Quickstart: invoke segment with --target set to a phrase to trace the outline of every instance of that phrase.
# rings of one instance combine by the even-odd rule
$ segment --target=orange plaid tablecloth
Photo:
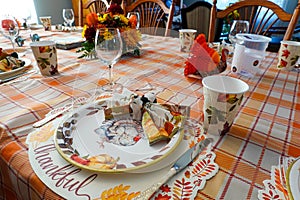
[[[300,84],[299,73],[276,70],[277,54],[269,52],[262,65],[262,73],[252,78],[238,77],[249,84],[251,90],[247,92],[239,113],[229,133],[217,141],[213,148],[217,156],[215,162],[219,165],[220,169],[217,175],[208,181],[204,189],[198,192],[197,199],[257,199],[259,189],[263,189],[263,181],[270,178],[271,166],[278,164],[279,155],[300,156]],[[58,58],[60,75],[51,77],[43,77],[38,74],[31,75],[28,79],[10,84],[0,86],[0,131],[1,135],[0,150],[0,198],[5,199],[62,199],[60,197],[44,185],[33,171],[28,160],[26,137],[33,130],[32,124],[41,119],[51,110],[67,103],[74,96],[90,95],[107,74],[107,68],[99,61],[77,60],[76,50],[58,50]],[[155,87],[159,92],[157,96],[159,101],[191,106],[191,117],[197,120],[201,120],[203,100],[201,80],[188,78],[183,75],[184,61],[184,55],[179,52],[179,43],[177,38],[169,38],[145,36],[143,43],[143,52],[141,58],[123,57],[114,67],[114,74],[130,89],[137,89],[145,86],[149,83]],[[42,39],[50,39],[54,37],[64,37],[69,33],[48,32],[37,32],[43,35]],[[2,48],[9,47],[9,42],[1,38]],[[30,50],[26,57],[31,59],[35,68],[36,64]],[[225,75],[236,76],[226,70]],[[29,39],[24,44],[29,48]],[[81,65],[71,65],[77,62]]]

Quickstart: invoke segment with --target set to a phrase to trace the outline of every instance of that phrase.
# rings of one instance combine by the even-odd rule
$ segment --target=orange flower
[[[98,23],[98,15],[97,14],[92,12],[93,13],[89,13],[86,17],[86,19],[88,26],[96,26]]]
[[[132,28],[136,28],[137,24],[137,17],[135,15],[131,15],[129,19],[129,24],[130,24]]]

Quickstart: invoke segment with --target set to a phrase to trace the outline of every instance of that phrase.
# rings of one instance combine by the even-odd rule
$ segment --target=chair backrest
[[[153,35],[157,35],[161,34],[159,31],[161,27],[164,31],[163,35],[167,36],[170,34],[170,30],[172,27],[172,23],[174,12],[174,0],[171,5],[169,9],[162,0],[139,0],[134,2],[129,5],[125,5],[124,8],[125,13],[131,12],[134,11],[138,12],[140,15],[140,29],[142,33],[150,34]]]
[[[213,6],[211,10],[210,28],[209,33],[209,37],[208,41],[211,42],[214,40],[215,30],[215,24],[217,18],[223,19],[236,10],[238,11],[240,15],[239,19],[245,20],[249,20],[249,32],[252,33],[269,36],[272,34],[272,29],[277,22],[287,22],[288,26],[283,39],[290,40],[298,20],[300,12],[300,0],[293,14],[288,13],[283,10],[280,6],[270,1],[266,0],[245,0],[237,2],[232,4],[224,10],[218,11],[216,6],[217,0],[213,0]]]
[[[85,10],[89,13],[93,12],[98,13],[106,11],[109,6],[109,1],[105,0],[88,0],[87,2],[83,3],[82,0],[78,0],[79,4],[78,9],[79,9],[78,14],[79,12],[79,17],[78,22],[79,20],[79,26],[83,26],[84,24],[85,19],[85,15],[84,10]]]
[[[189,6],[181,9],[182,27],[184,29],[193,29],[197,30],[197,35],[201,33],[205,34],[207,38],[209,33],[210,17],[212,5],[212,4],[209,3],[205,1],[197,1]],[[217,22],[220,20],[217,20],[216,26],[220,26],[215,30],[219,31],[215,34],[215,38],[219,38],[221,33],[221,26],[224,24]]]

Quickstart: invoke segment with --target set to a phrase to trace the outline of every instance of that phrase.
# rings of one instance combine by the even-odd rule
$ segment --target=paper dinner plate
[[[10,71],[4,72],[0,72],[0,79],[3,81],[8,78],[10,78],[17,75],[21,74],[25,72],[29,69],[29,67],[31,64],[31,60],[26,58],[21,58],[25,63],[25,65],[24,66]]]
[[[293,162],[289,167],[287,173],[288,173],[287,175],[288,191],[290,198],[296,200],[300,199],[300,163],[300,158],[299,158]]]
[[[172,153],[180,143],[183,137],[183,131],[179,131],[168,141],[161,141],[150,146],[147,138],[142,127],[142,123],[132,119],[129,113],[129,106],[114,107],[114,116],[109,113],[105,113],[104,109],[111,103],[108,99],[105,99],[85,105],[75,110],[63,119],[56,131],[54,136],[55,140],[55,145],[60,155],[70,163],[78,167],[93,171],[114,173],[119,172],[134,172],[150,166],[162,160]],[[148,170],[158,170],[154,168],[148,168]]]

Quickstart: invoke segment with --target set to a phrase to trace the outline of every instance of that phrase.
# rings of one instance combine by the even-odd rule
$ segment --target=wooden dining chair
[[[84,3],[83,4],[83,0],[79,0],[78,10],[79,16],[79,26],[83,26],[84,24],[86,11],[87,12],[89,13],[92,12],[98,13],[106,11],[109,6],[109,1],[105,0],[89,0]]]
[[[139,1],[135,1],[129,5],[124,4],[124,8],[123,8],[125,12],[126,13],[134,11],[138,12],[140,15],[140,29],[142,33],[144,33],[154,35],[161,35],[168,36],[170,33],[170,29],[172,28],[172,24],[174,12],[174,2],[173,0],[169,9],[162,0],[137,0]],[[160,30],[164,30],[162,34]]]
[[[198,1],[194,3],[185,8],[182,8],[181,10],[182,28],[185,29],[193,29],[197,30],[197,35],[201,33],[205,34],[207,39],[209,33],[210,17],[212,5],[208,2],[202,1]],[[223,23],[218,23],[222,20],[217,20],[216,27],[216,29],[215,40],[220,37]]]
[[[213,42],[216,31],[215,27],[216,19],[223,19],[227,17],[231,13],[236,10],[238,11],[240,15],[239,19],[249,21],[249,32],[252,33],[268,36],[271,36],[272,33],[276,33],[276,28],[275,26],[277,22],[287,22],[288,25],[283,38],[285,40],[291,39],[293,32],[298,21],[299,16],[300,12],[300,0],[298,2],[298,4],[292,14],[286,12],[278,5],[270,1],[266,0],[243,0],[232,4],[224,10],[218,11],[216,6],[217,0],[213,0],[213,6],[211,10],[210,28],[209,33],[209,37],[208,41]]]

